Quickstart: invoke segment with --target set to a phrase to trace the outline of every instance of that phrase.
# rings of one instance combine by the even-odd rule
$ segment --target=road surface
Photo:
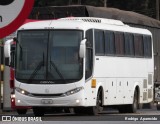
[[[16,124],[17,121],[27,121],[24,119],[29,119],[31,122],[24,122],[22,123],[31,124],[33,120],[35,119],[35,120],[39,121],[35,123],[41,124],[75,124],[73,123],[80,124],[102,124],[110,123],[113,124],[115,123],[122,124],[120,123],[124,124],[128,122],[132,124],[133,123],[143,124],[144,123],[151,123],[151,120],[153,124],[159,124],[160,122],[160,111],[158,111],[155,109],[140,109],[142,110],[138,110],[137,113],[128,113],[122,114],[117,111],[118,110],[109,110],[105,111],[98,116],[81,115],[75,115],[73,112],[72,114],[68,113],[55,113],[45,114],[45,116],[36,118],[33,113],[31,110],[27,112],[27,114],[22,116],[18,116],[16,112],[2,112],[0,113],[1,119],[2,120],[2,115],[4,120],[4,117],[11,117],[12,121],[12,122],[7,121],[12,124]],[[6,122],[2,121],[0,123],[1,124],[6,124]],[[13,122],[14,121],[16,122]],[[34,123],[36,122],[33,122]]]

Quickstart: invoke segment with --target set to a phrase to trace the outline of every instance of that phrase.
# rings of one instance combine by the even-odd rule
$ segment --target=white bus
[[[42,116],[50,108],[57,108],[55,107],[64,108],[74,108],[75,113],[80,113],[82,112],[94,115],[100,114],[104,106],[114,106],[121,112],[136,112],[139,104],[152,102],[153,98],[153,81],[154,69],[153,58],[152,35],[147,29],[134,28],[124,24],[120,21],[107,19],[86,17],[74,17],[72,18],[65,18],[56,20],[52,20],[28,23],[19,28],[17,35],[15,70],[15,102],[16,106],[25,106],[32,107],[33,111],[36,116]]]

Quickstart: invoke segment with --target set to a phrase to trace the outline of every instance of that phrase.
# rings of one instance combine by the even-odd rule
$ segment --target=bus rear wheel
[[[27,109],[18,109],[16,110],[19,115],[26,114],[27,113]]]
[[[160,104],[157,103],[157,110],[160,110]]]
[[[129,105],[128,106],[128,112],[131,113],[136,113],[136,112],[138,108],[138,92],[136,90],[134,93],[133,104]]]

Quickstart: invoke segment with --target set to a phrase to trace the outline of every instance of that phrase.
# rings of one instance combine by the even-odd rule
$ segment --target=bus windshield
[[[39,84],[44,83],[42,84],[51,83],[69,83],[77,81],[81,79],[83,74],[82,75],[83,69],[83,65],[82,61],[79,57],[79,48],[80,42],[82,39],[82,33],[84,32],[77,30],[56,30],[48,31],[50,30],[45,30],[37,31],[39,30],[31,31],[27,30],[29,31],[19,31],[18,34],[18,38],[16,50],[16,60],[15,75],[16,79],[24,83]]]

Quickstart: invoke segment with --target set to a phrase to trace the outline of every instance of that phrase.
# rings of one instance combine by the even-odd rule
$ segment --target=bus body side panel
[[[151,70],[152,67],[147,67],[153,65],[148,65],[148,62],[153,60],[152,59],[136,58],[116,57],[96,56],[95,59],[94,74],[94,78],[97,79],[97,82],[101,80],[105,83],[104,87],[104,105],[109,105],[128,104],[132,104],[133,102],[133,96],[136,86],[138,86],[139,90],[140,103],[145,103],[150,102],[148,98],[148,89],[149,90],[151,90],[150,86],[149,88],[143,86],[146,84],[144,84],[146,80],[148,83],[148,75]],[[147,96],[144,95],[146,91],[147,95]],[[153,81],[151,84],[153,85]],[[143,98],[146,97],[147,97],[147,98]]]

